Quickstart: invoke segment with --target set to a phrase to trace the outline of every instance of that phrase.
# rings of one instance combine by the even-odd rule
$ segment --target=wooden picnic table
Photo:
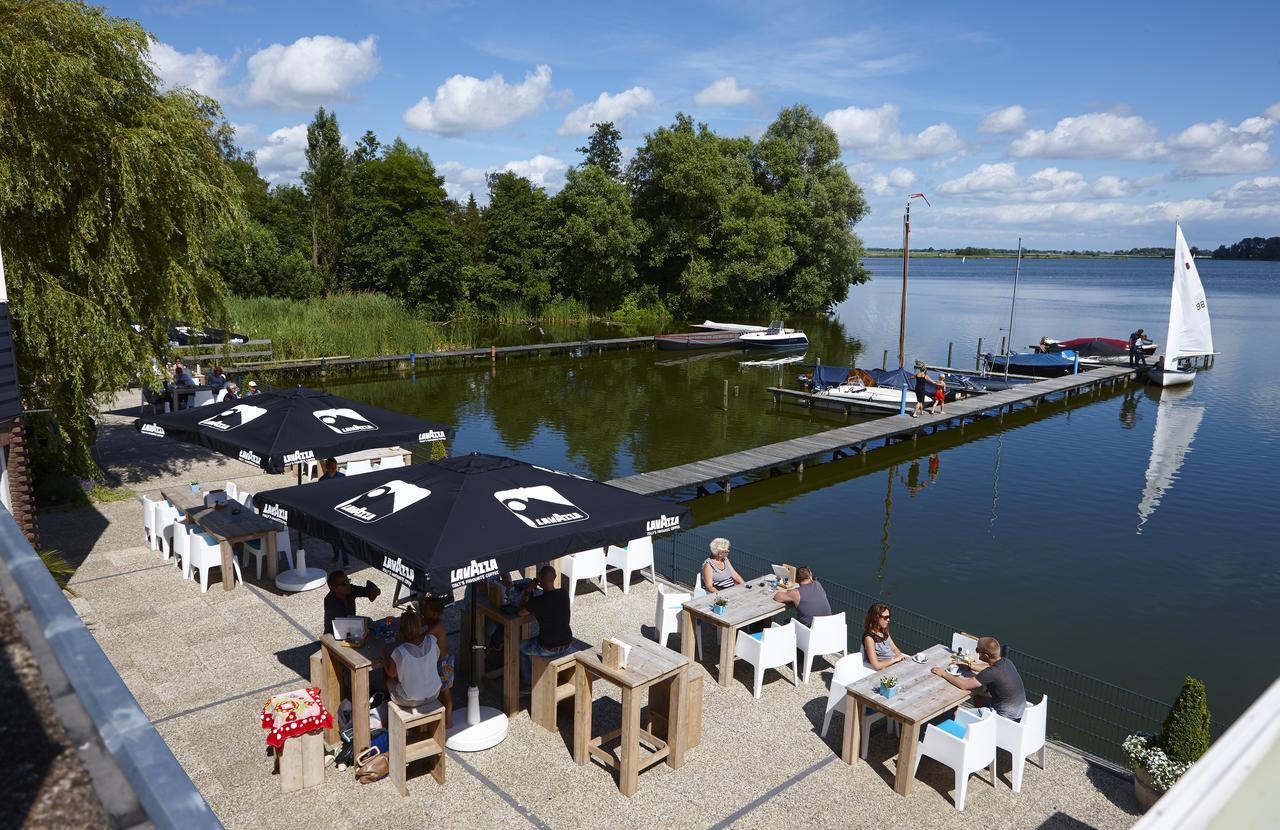
[[[878,711],[900,723],[899,750],[894,788],[902,796],[909,794],[914,776],[914,767],[920,731],[932,718],[963,703],[971,694],[932,674],[931,669],[935,667],[946,668],[952,660],[952,653],[943,645],[935,645],[922,652],[928,662],[921,664],[909,659],[866,677],[847,687],[843,741],[841,759],[851,765],[857,755],[866,707]],[[879,692],[881,677],[891,675],[898,679],[898,692],[891,698],[885,698]]]
[[[342,740],[336,716],[341,702],[341,683],[338,673],[339,666],[349,674],[353,724],[352,741],[356,758],[371,745],[371,734],[369,717],[370,677],[373,670],[384,666],[386,650],[385,642],[369,634],[364,645],[355,648],[346,646],[327,631],[320,638],[322,650],[322,703],[328,711],[335,714],[334,725],[324,733],[325,745],[336,745]]]
[[[721,686],[727,686],[733,674],[734,654],[737,632],[745,626],[768,619],[785,611],[787,606],[772,599],[775,590],[766,577],[757,577],[741,585],[695,598],[683,604],[681,615],[681,653],[691,660],[695,654],[695,622],[704,622],[720,628],[720,660],[717,680]],[[716,614],[711,608],[719,597],[729,601],[724,614]]]
[[[223,588],[228,591],[234,587],[234,573],[232,565],[233,545],[254,540],[261,540],[266,557],[267,579],[274,583],[278,569],[278,553],[275,534],[282,529],[279,524],[235,503],[210,507],[199,506],[185,509],[188,520],[219,541],[221,553],[221,565]]]
[[[180,510],[184,511],[205,506],[205,496],[210,493],[223,492],[220,488],[212,491],[201,490],[193,492],[187,487],[175,487],[163,490],[157,490],[145,495],[153,501],[168,501]]]
[[[534,615],[521,616],[494,606],[487,597],[476,591],[474,606],[473,636],[483,643],[487,638],[484,621],[489,619],[501,627],[503,636],[503,654],[502,667],[494,672],[501,671],[503,676],[503,710],[508,717],[513,717],[519,710],[520,661],[522,640],[526,638],[525,633],[535,621]]]
[[[573,755],[576,763],[584,766],[591,756],[619,772],[619,790],[628,798],[637,791],[639,772],[663,760],[672,768],[683,765],[687,742],[688,678],[690,659],[637,634],[629,634],[612,638],[632,646],[624,669],[606,667],[598,647],[578,652],[575,670],[575,713],[573,739]],[[622,727],[592,738],[592,680],[599,678],[617,685],[622,693]],[[666,731],[665,740],[641,725],[641,709],[646,691],[662,688],[667,711],[662,714]],[[616,756],[601,745],[620,737]],[[651,709],[656,695],[650,694]]]

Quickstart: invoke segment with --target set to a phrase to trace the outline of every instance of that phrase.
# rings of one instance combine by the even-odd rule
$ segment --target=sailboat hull
[[[1178,386],[1192,383],[1196,375],[1195,370],[1180,371],[1157,368],[1149,368],[1146,373],[1146,382],[1161,387],[1167,387]]]

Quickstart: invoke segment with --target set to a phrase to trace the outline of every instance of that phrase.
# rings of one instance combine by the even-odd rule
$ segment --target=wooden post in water
[[[729,385],[729,381],[727,379],[723,381],[723,408],[726,412],[728,409]]]
[[[491,345],[490,353],[491,359],[491,363],[496,363],[496,345]]]
[[[976,354],[975,359],[975,369],[980,368],[980,363],[982,352],[982,348],[983,338],[980,337],[978,341]]]
[[[1005,336],[1002,336],[1000,350],[1000,354],[1005,355],[1006,353],[1006,340]]]
[[[948,347],[947,366],[950,367],[952,366],[952,360],[953,342],[949,342]]]
[[[887,370],[887,363],[888,349],[885,349],[882,360],[882,370]]]

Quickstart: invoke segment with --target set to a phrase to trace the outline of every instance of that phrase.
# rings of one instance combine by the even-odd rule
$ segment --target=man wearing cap
[[[250,380],[247,385],[246,397],[259,394],[258,383],[257,385],[256,381]]]

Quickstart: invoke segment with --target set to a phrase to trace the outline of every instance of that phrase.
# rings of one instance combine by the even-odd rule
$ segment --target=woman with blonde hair
[[[892,612],[886,603],[875,602],[868,610],[864,620],[863,653],[865,662],[875,671],[879,671],[908,658],[897,647],[888,631]]]
[[[729,540],[719,537],[710,542],[710,556],[704,560],[702,568],[702,578],[703,586],[708,593],[715,593],[737,585],[743,584],[744,580],[733,567],[728,558],[728,553],[730,545]]]
[[[393,701],[404,708],[416,708],[426,703],[440,699],[446,706],[446,722],[451,721],[451,708],[441,697],[442,685],[438,669],[440,654],[437,638],[429,634],[427,627],[418,613],[410,609],[399,617],[398,636],[401,643],[389,656],[384,666],[388,682],[388,690]]]

